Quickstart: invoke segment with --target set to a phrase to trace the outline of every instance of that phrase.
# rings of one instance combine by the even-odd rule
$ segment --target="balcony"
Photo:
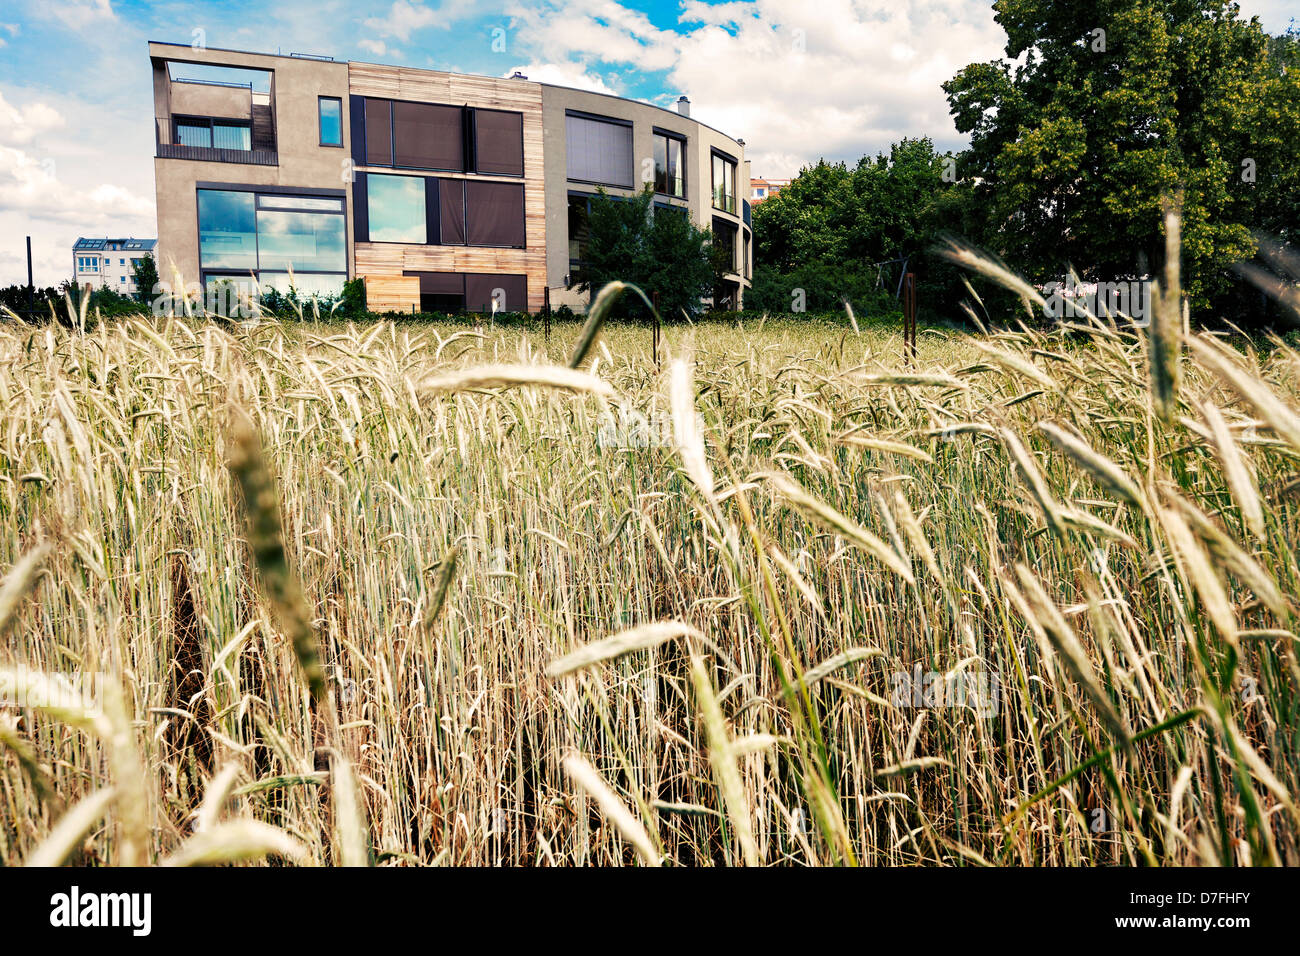
[[[171,80],[169,92],[170,115],[155,117],[156,157],[163,158],[268,166],[278,165],[274,114],[270,93],[255,91],[252,84],[175,78]]]

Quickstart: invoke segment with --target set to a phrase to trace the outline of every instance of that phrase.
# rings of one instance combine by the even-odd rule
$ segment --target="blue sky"
[[[6,0],[0,7],[0,285],[25,281],[24,235],[32,234],[38,284],[57,284],[71,269],[71,244],[78,235],[154,235],[153,134],[148,39],[259,51],[313,53],[348,59],[497,75],[521,70],[533,79],[606,91],[667,105],[686,92],[696,117],[745,140],[755,175],[787,176],[822,156],[853,161],[904,136],[928,135],[942,148],[960,148],[939,84],[967,63],[1001,56],[1005,39],[988,0],[631,0],[385,0],[288,0],[212,2],[121,0]],[[1245,15],[1260,15],[1266,28],[1278,33],[1288,25],[1293,3],[1280,0],[1241,0]]]

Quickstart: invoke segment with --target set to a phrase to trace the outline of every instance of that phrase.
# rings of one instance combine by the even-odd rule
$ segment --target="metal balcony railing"
[[[247,124],[220,118],[193,118],[157,117],[155,121],[156,135],[156,157],[163,158],[269,166],[278,165],[278,153],[275,146],[274,130],[266,128],[267,124],[259,123],[256,113]]]
[[[174,83],[202,85],[253,90],[253,85],[251,81],[247,82],[236,82],[197,78],[176,77],[170,80]]]

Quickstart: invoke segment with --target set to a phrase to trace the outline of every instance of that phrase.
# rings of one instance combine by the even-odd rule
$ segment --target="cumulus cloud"
[[[43,5],[44,10],[70,28],[80,30],[90,27],[98,28],[106,21],[111,21],[117,19],[110,0],[60,0]]]
[[[609,0],[586,0],[538,5],[510,0],[506,10],[514,19],[513,39],[533,57],[530,78],[545,64],[594,79],[598,64],[618,64],[641,74],[661,74],[666,90],[659,105],[669,105],[682,92],[691,98],[695,118],[746,140],[755,172],[782,177],[821,157],[853,159],[882,150],[905,136],[929,135],[941,149],[964,145],[952,122],[940,84],[969,62],[999,57],[1006,39],[986,0],[913,0],[903,4],[881,0],[736,0],[718,5],[689,0],[682,4],[677,29],[659,29],[643,14]]]
[[[614,63],[626,63],[645,71],[661,71],[671,68],[677,60],[680,35],[674,31],[657,29],[646,15],[609,0],[573,0],[569,2],[526,3],[521,0],[509,0],[505,11],[513,20],[513,36],[518,43],[534,53],[538,58],[553,62],[575,59],[585,62],[597,60]]]
[[[0,91],[0,144],[11,145],[21,145],[30,142],[41,134],[64,125],[64,119],[58,111],[43,102],[29,103],[19,107],[10,104]]]
[[[393,49],[388,47],[387,43],[383,40],[362,39],[358,41],[358,46],[362,49],[377,56],[382,57],[391,55],[394,58],[399,58],[401,54],[399,50]]]
[[[394,0],[386,16],[366,18],[362,23],[366,28],[375,32],[381,37],[394,37],[404,42],[409,39],[413,31],[435,25],[446,26],[449,21],[437,11],[420,2],[408,2],[408,0]]]
[[[90,187],[74,187],[60,181],[57,174],[58,162],[52,157],[38,157],[18,148],[0,145],[0,211],[23,213],[33,219],[67,223],[104,222],[117,218],[151,217],[154,210],[153,203],[116,184],[100,183]]]
[[[512,67],[501,75],[508,77],[517,71],[522,73],[532,81],[602,93],[617,95],[616,91],[601,78],[589,72],[579,64],[565,63],[535,63],[523,64]]]

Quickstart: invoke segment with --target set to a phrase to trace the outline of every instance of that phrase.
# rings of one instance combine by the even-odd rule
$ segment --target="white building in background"
[[[157,239],[116,238],[83,238],[77,240],[73,248],[73,261],[75,281],[78,287],[108,288],[122,295],[134,295],[136,291],[133,274],[135,264],[147,255],[153,254],[156,262]]]

